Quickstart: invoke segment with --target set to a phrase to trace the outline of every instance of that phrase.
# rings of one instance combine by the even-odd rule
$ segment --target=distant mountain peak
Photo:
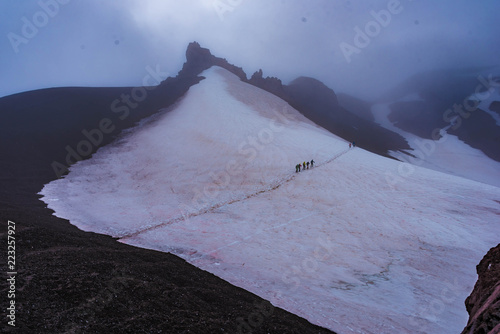
[[[202,48],[198,42],[190,42],[186,50],[186,59],[188,63],[191,62],[197,62],[206,60],[208,61],[214,58],[209,49],[205,48]]]
[[[301,90],[303,94],[305,94],[310,98],[321,100],[324,100],[324,103],[327,103],[332,106],[338,106],[338,100],[335,92],[330,88],[320,81],[311,77],[301,76],[292,81],[288,86],[289,88],[297,90]]]
[[[342,108],[339,104],[336,92],[320,81],[310,77],[302,76],[294,80],[288,85],[284,85],[278,77],[265,77],[262,69],[258,70],[248,79],[242,68],[229,63],[226,59],[214,56],[208,48],[204,48],[196,41],[189,43],[186,52],[186,61],[176,79],[198,82],[204,78],[199,74],[213,66],[219,66],[236,75],[242,81],[264,90],[281,98],[308,118],[333,133],[349,141],[356,140],[360,146],[378,154],[387,156],[387,152],[410,148],[404,138],[381,127],[372,120],[363,119],[353,113]]]
[[[207,69],[213,66],[219,66],[226,69],[239,77],[243,81],[247,81],[246,74],[241,67],[238,67],[231,64],[224,58],[220,58],[212,55],[210,49],[201,47],[198,42],[194,41],[189,44],[186,50],[186,61],[183,66],[182,70],[178,74],[179,77],[192,77],[197,76]]]

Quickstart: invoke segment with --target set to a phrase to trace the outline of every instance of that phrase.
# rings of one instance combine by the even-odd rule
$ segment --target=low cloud
[[[443,0],[438,3],[428,0],[381,0],[362,3],[352,1],[304,0],[275,1],[253,0],[188,0],[184,1],[164,0],[127,0],[118,2],[54,0],[39,0],[0,4],[1,59],[0,70],[3,79],[0,85],[0,96],[31,89],[66,85],[89,86],[133,86],[139,84],[144,66],[159,63],[171,73],[177,73],[184,61],[184,53],[188,43],[195,40],[214,53],[243,68],[249,75],[262,67],[265,75],[276,76],[287,82],[301,75],[314,77],[324,82],[333,89],[366,98],[373,98],[417,72],[440,68],[497,65],[500,46],[496,15],[500,10],[500,2],[492,0],[483,1],[480,6],[465,0]],[[45,6],[62,1],[58,13],[26,44],[20,44],[16,53],[8,36],[9,32],[22,35],[23,17],[30,19]],[[360,30],[369,37],[369,43],[351,54],[348,62],[341,46],[349,44],[355,47],[355,37]],[[385,10],[391,14],[389,22],[381,21],[374,14],[383,16]],[[398,8],[398,12],[391,12],[391,8]]]

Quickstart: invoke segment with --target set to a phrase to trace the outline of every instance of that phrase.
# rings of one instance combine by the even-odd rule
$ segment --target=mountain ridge
[[[203,71],[204,80],[192,87],[175,107],[134,128],[120,142],[102,149],[91,159],[74,166],[68,176],[44,186],[44,201],[61,216],[85,230],[112,235],[127,244],[174,253],[195,265],[225,279],[317,324],[342,333],[346,327],[371,333],[411,332],[416,333],[449,333],[462,331],[467,316],[462,304],[475,280],[474,267],[495,239],[500,227],[489,224],[494,218],[496,204],[489,199],[499,197],[499,188],[417,167],[413,175],[393,188],[384,178],[384,173],[397,170],[400,163],[357,148],[349,148],[345,141],[313,123],[277,96],[243,82],[228,70],[215,66]],[[454,286],[455,301],[446,300],[446,311],[438,318],[429,319],[421,310],[444,288],[451,277],[462,277]],[[318,253],[313,250],[327,237],[331,256],[318,257],[313,269],[301,274],[282,277],[291,268]],[[294,173],[293,165],[314,157],[315,167]],[[302,283],[296,291],[289,282],[298,280]],[[410,280],[409,276],[427,277],[426,281]],[[461,210],[470,212],[466,218]]]
[[[374,104],[387,104],[391,111],[387,116],[393,125],[404,131],[425,139],[438,140],[433,133],[436,129],[446,129],[447,134],[453,135],[470,147],[481,151],[489,158],[496,161],[500,161],[500,147],[499,124],[494,124],[497,117],[493,114],[496,103],[500,103],[500,93],[498,89],[500,85],[500,78],[494,73],[500,73],[500,68],[494,66],[486,68],[460,68],[430,71],[419,73],[409,78],[379,98]]]
[[[262,70],[258,70],[248,79],[242,68],[231,64],[225,59],[212,55],[209,49],[202,48],[198,42],[191,42],[186,51],[186,61],[178,76],[182,77],[196,76],[212,66],[219,66],[238,76],[241,80],[271,93],[283,99],[309,119],[333,133],[351,142],[355,141],[358,146],[380,155],[392,158],[387,152],[406,150],[411,148],[402,136],[384,128],[371,120],[365,119],[340,106],[335,92],[317,79],[302,76],[294,80],[289,85],[284,85],[280,79],[275,77],[264,77]]]
[[[196,73],[204,66],[205,61],[218,63],[239,73],[238,77],[266,90],[278,95],[286,96],[286,90],[280,80],[276,78],[264,77],[262,71],[258,71],[248,80],[242,69],[230,64],[225,60],[206,54],[199,59],[194,51],[177,77],[169,77],[153,90],[148,95],[136,108],[131,108],[129,116],[124,120],[119,119],[119,114],[112,112],[111,103],[123,94],[129,95],[134,87],[108,88],[52,88],[10,95],[0,99],[1,136],[0,147],[2,155],[2,189],[0,193],[0,201],[8,205],[10,212],[21,221],[26,220],[25,226],[36,231],[41,231],[34,222],[45,221],[47,225],[41,229],[44,238],[48,235],[51,243],[59,245],[59,241],[53,241],[59,238],[63,240],[74,240],[76,232],[71,228],[71,236],[67,237],[57,233],[66,229],[58,225],[68,223],[59,219],[46,218],[43,213],[46,209],[39,207],[37,212],[28,217],[17,210],[24,206],[29,206],[39,201],[35,194],[40,190],[41,185],[57,177],[51,166],[52,161],[64,162],[68,156],[67,146],[75,150],[80,142],[89,139],[82,134],[82,130],[94,130],[103,118],[112,119],[115,130],[105,136],[99,144],[93,146],[91,152],[85,155],[81,154],[81,159],[87,159],[98,149],[110,143],[120,136],[120,132],[132,126],[142,119],[155,113],[160,109],[173,104],[193,85],[204,79]],[[44,248],[34,241],[41,235],[25,231],[24,241],[32,244],[39,250]],[[42,126],[32,128],[40,132],[27,137],[29,127],[40,121]],[[26,266],[36,267],[35,263],[26,260]],[[48,94],[40,106],[40,95]],[[48,290],[45,300],[49,300],[52,292]],[[12,219],[12,214],[2,214],[6,218]],[[46,315],[37,314],[38,319],[43,319]],[[57,266],[57,260],[47,262]],[[79,120],[78,115],[83,116],[83,124]],[[37,267],[38,272],[42,273],[43,268]],[[104,239],[98,238],[100,242],[107,243]],[[30,177],[36,171],[37,177]],[[73,164],[80,159],[72,159]],[[119,262],[118,257],[112,261]],[[140,273],[140,267],[135,272]],[[75,268],[75,275],[79,274]]]
[[[147,96],[141,101],[127,100],[135,103],[128,106],[126,98],[131,98],[134,87],[101,88],[70,87],[45,89],[10,95],[0,99],[0,221],[15,223],[18,260],[22,263],[16,279],[16,330],[27,333],[97,332],[170,332],[215,333],[219,332],[290,333],[333,333],[328,330],[312,324],[306,320],[272,305],[258,296],[235,286],[171,254],[132,247],[119,243],[113,238],[101,234],[82,232],[66,220],[55,217],[37,195],[44,185],[59,177],[50,165],[55,161],[64,164],[70,155],[71,165],[90,158],[96,151],[120,138],[122,132],[134,126],[138,122],[177,102],[191,86],[199,82],[201,78],[186,76],[166,79],[159,88],[147,90]],[[112,105],[116,100],[118,108],[113,112]]]

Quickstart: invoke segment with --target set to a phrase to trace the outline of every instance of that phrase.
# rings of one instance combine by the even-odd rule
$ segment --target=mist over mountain
[[[348,142],[314,123],[279,97],[245,82],[224,68],[213,66],[199,74],[205,78],[192,86],[172,108],[164,109],[128,131],[120,140],[99,150],[94,156],[73,166],[67,176],[46,184],[40,193],[48,207],[83,230],[110,235],[122,243],[175,254],[192,264],[251,292],[292,313],[299,314],[312,323],[342,333],[350,329],[374,334],[399,332],[426,333],[455,333],[462,330],[466,322],[466,312],[462,304],[475,281],[474,266],[495,242],[500,226],[491,223],[497,213],[495,200],[500,194],[498,187],[418,167],[405,179],[394,183],[392,178],[399,175],[401,162],[379,156],[358,147],[349,147]],[[318,81],[307,77],[296,81],[299,93],[291,92],[296,101],[305,101],[303,110],[323,111],[336,102],[335,94]],[[428,318],[422,309],[454,277],[461,277],[454,285],[454,299],[447,299],[442,317]],[[304,258],[310,258],[313,265],[306,268]],[[302,170],[298,172],[297,163],[302,163]],[[291,271],[298,264],[303,269]],[[416,276],[426,279],[409,279]]]
[[[478,276],[478,280],[470,296],[466,299],[465,304],[470,316],[468,323],[462,334],[496,333],[500,331],[500,324],[497,323],[500,316],[500,308],[497,306],[500,302],[500,295],[498,292],[500,289],[500,283],[498,279],[500,276],[500,244],[495,247],[491,248],[481,261],[476,268]]]
[[[354,96],[343,93],[337,93],[337,98],[340,106],[346,109],[360,117],[365,119],[369,121],[374,121],[374,117],[372,113],[371,108],[372,103],[361,99]]]
[[[219,66],[226,69],[237,76],[243,81],[265,90],[283,99],[307,117],[333,133],[349,141],[357,141],[359,146],[378,154],[386,156],[388,151],[396,151],[410,148],[401,136],[390,131],[373,122],[360,117],[339,105],[335,92],[316,79],[303,77],[295,79],[288,85],[284,85],[279,78],[271,77],[264,77],[262,70],[257,71],[248,79],[242,68],[231,64],[225,59],[212,55],[210,50],[201,47],[196,41],[188,45],[186,52],[186,62],[179,73],[178,77],[195,77],[204,70],[214,66]]]
[[[252,129],[245,127],[255,122],[253,128],[260,129],[272,116],[279,104],[284,110],[294,107],[299,113],[294,118],[302,129],[298,135],[289,126],[286,139],[273,146],[264,163],[244,164],[248,175],[263,172],[266,177],[258,176],[263,184],[277,182],[263,178],[270,177],[268,163],[279,173],[284,173],[295,161],[313,153],[318,156],[319,166],[339,159],[344,168],[330,166],[323,174],[325,180],[333,172],[344,175],[338,180],[348,179],[345,188],[361,181],[358,196],[367,196],[367,200],[350,208],[356,212],[370,200],[369,185],[350,173],[351,167],[364,164],[363,170],[395,207],[391,210],[400,210],[400,217],[408,217],[397,201],[392,202],[395,186],[417,207],[420,199],[414,197],[413,182],[393,183],[395,179],[387,178],[387,171],[401,174],[399,162],[380,158],[361,150],[347,159],[340,158],[349,151],[347,143],[355,141],[357,146],[386,157],[395,158],[399,155],[412,156],[431,141],[440,146],[445,134],[454,138],[458,150],[445,153],[450,174],[454,174],[454,164],[464,160],[464,147],[477,148],[487,156],[478,156],[480,181],[496,185],[498,170],[489,160],[498,158],[499,147],[498,108],[500,101],[496,76],[486,76],[484,81],[477,82],[477,72],[470,70],[419,74],[378,101],[369,102],[347,94],[339,94],[317,79],[301,76],[286,85],[277,77],[265,77],[261,69],[248,78],[244,70],[193,42],[187,46],[186,61],[177,75],[160,81],[158,73],[149,73],[159,84],[141,87],[99,88],[70,87],[39,90],[11,95],[0,99],[0,153],[4,158],[1,163],[5,189],[17,188],[22,193],[36,193],[40,188],[40,182],[46,183],[67,173],[69,167],[81,161],[89,161],[100,148],[109,147],[128,153],[127,138],[132,128],[145,129],[183,104],[187,114],[177,111],[172,133],[164,129],[156,130],[162,139],[149,142],[162,151],[154,156],[130,159],[139,170],[130,177],[135,183],[153,185],[159,183],[147,173],[142,175],[143,163],[153,166],[152,173],[167,173],[160,178],[164,183],[172,170],[179,167],[176,160],[162,159],[165,147],[188,159],[201,158],[207,164],[211,157],[210,151],[186,151],[181,138],[183,133],[202,131],[194,138],[206,144],[217,142],[223,146],[240,141],[244,130],[252,139]],[[458,183],[465,189],[473,188],[479,193],[485,186],[493,197],[497,188],[419,168],[419,184],[426,183],[424,192],[429,193],[435,183],[443,185],[425,207],[441,202],[449,192],[444,190],[449,183]],[[253,194],[239,193],[246,189],[237,185],[237,193],[226,192],[226,202],[212,204],[215,209],[272,191],[295,178],[292,174],[266,190],[255,189],[257,182],[243,183]],[[339,291],[349,290],[361,282],[361,289],[385,281],[391,262],[378,274],[361,275],[355,271],[352,283],[337,281]],[[248,121],[240,122],[231,107],[252,105],[251,112],[245,111]],[[184,185],[166,188],[169,196],[186,195],[179,205],[189,198]],[[484,213],[474,205],[475,214],[490,216],[497,214],[490,201],[481,198],[488,210]],[[154,204],[155,215],[161,216],[164,212],[156,197],[146,192],[147,201]],[[470,301],[485,299],[482,292],[477,292],[467,302],[471,317],[477,310]],[[259,152],[247,147],[245,140],[234,154]],[[483,241],[474,238],[476,257],[483,248]],[[211,92],[221,93],[221,86],[229,98],[219,101]],[[0,200],[8,204],[11,195],[8,191],[1,191]],[[121,164],[98,158],[98,162],[113,168]],[[155,169],[157,161],[166,161],[171,165],[159,170]],[[206,79],[202,72],[211,74],[210,84],[199,87]],[[183,256],[197,251],[174,248]],[[489,240],[491,236],[483,225],[481,237]],[[477,197],[468,193],[468,200],[459,205],[468,205]],[[192,89],[199,98],[184,100]],[[204,100],[210,102],[209,114],[204,115]],[[406,248],[412,236],[400,236]],[[449,211],[458,220],[463,219],[460,211]],[[186,165],[194,171],[200,163],[195,161]],[[431,221],[441,209],[437,207],[428,217]],[[485,174],[482,169],[485,162],[493,166]],[[211,162],[215,171],[223,157]],[[462,261],[462,253],[453,253],[455,261]],[[463,189],[454,189],[457,198],[462,198]],[[56,192],[47,199],[51,202],[58,202]],[[120,177],[111,173],[118,183],[126,188]],[[220,138],[219,128],[231,129]],[[29,175],[34,171],[36,165],[37,183]],[[457,109],[453,103],[457,99],[463,109]],[[284,157],[281,148],[286,146],[289,153]],[[220,108],[218,103],[229,103],[227,108]],[[111,187],[106,187],[100,192],[106,195]],[[385,216],[385,205],[377,213]],[[231,128],[233,123],[241,127],[240,131]],[[444,131],[434,138],[435,129]],[[332,226],[327,216],[324,226]],[[216,140],[204,141],[215,134]],[[199,174],[206,178],[208,174],[201,170]],[[474,234],[465,232],[465,240]],[[422,227],[419,223],[412,226],[418,230]],[[476,217],[476,224],[483,224],[482,220]],[[195,130],[200,124],[208,128]],[[134,238],[133,231],[124,236]],[[185,184],[193,182],[188,175]],[[330,198],[333,194],[325,193],[324,198]],[[466,109],[474,101],[474,109]],[[458,248],[450,246],[450,254]],[[425,316],[416,317],[426,323]],[[446,237],[438,242],[449,243]],[[247,94],[255,97],[248,102]],[[443,158],[437,152],[433,158]],[[142,225],[143,220],[131,220]],[[444,113],[441,108],[451,105]],[[223,154],[223,150],[216,149],[217,154]],[[327,189],[335,189],[333,182]],[[114,214],[120,214],[120,210],[112,210]],[[190,149],[199,150],[199,144]],[[310,317],[315,319],[313,308]],[[99,205],[108,206],[104,200]],[[380,322],[380,329],[387,325]],[[332,135],[317,126],[327,129]],[[234,136],[233,141],[225,136]],[[471,274],[460,272],[465,277]],[[429,270],[423,266],[418,270]]]
[[[383,102],[388,102],[401,99],[410,94],[417,93],[423,98],[428,99],[436,99],[440,98],[444,103],[451,104],[455,102],[460,102],[466,97],[474,93],[475,89],[479,83],[478,76],[487,74],[499,69],[495,67],[475,67],[463,68],[457,67],[450,69],[443,69],[420,72],[415,74],[401,82],[396,86],[384,93],[377,99],[373,101],[374,103]]]
[[[500,123],[493,113],[500,96],[498,90],[500,86],[498,78],[500,70],[497,66],[488,68],[472,68],[432,71],[418,74],[409,79],[380,98],[376,103],[387,103],[391,111],[388,117],[393,124],[403,130],[423,138],[436,140],[441,137],[435,130],[446,128],[447,133],[455,135],[471,147],[479,149],[492,159],[500,162]]]
[[[347,109],[339,105],[335,92],[316,79],[301,77],[292,82],[284,88],[289,97],[288,102],[307,117],[335,134],[351,142],[372,152],[385,156],[389,156],[387,151],[398,151],[406,149],[410,149],[406,141],[402,136],[384,128],[373,121],[368,120],[361,117]]]
[[[93,112],[98,115],[126,116],[124,122],[120,122],[120,126],[128,127],[138,120],[171,103],[181,96],[189,87],[203,79],[199,74],[212,66],[220,66],[230,71],[244,81],[267,91],[283,99],[319,125],[349,141],[356,141],[359,146],[378,154],[388,156],[389,151],[411,150],[404,138],[375,122],[373,114],[370,110],[372,105],[382,102],[388,103],[391,111],[387,118],[397,127],[423,138],[432,139],[434,131],[450,125],[452,116],[457,114],[444,115],[447,110],[452,110],[458,104],[466,103],[479,85],[478,77],[492,69],[477,68],[431,71],[416,75],[383,96],[377,101],[368,102],[346,94],[337,94],[318,80],[301,76],[285,86],[279,78],[271,77],[264,77],[262,69],[256,72],[249,79],[242,68],[229,63],[226,59],[215,56],[207,49],[194,42],[189,44],[186,50],[186,61],[176,77],[169,77],[152,90],[148,90],[145,99],[138,104],[137,108],[127,108],[124,101],[111,108],[112,96],[128,96],[133,88],[91,88],[81,88],[70,90],[66,88],[43,90],[17,94],[0,99],[1,108],[6,111],[2,116],[6,124],[14,122],[20,123],[23,118],[31,117],[39,118],[44,116],[30,108],[32,99],[40,100],[39,108],[54,114],[59,113],[60,126],[79,126],[80,122],[77,110]],[[454,134],[471,146],[480,149],[493,159],[499,160],[498,129],[490,114],[478,109],[471,118],[467,118],[460,127],[449,129],[450,134]],[[112,137],[106,136],[101,144],[107,143],[117,135],[118,131]],[[115,106],[121,106],[122,110],[133,109],[124,115]],[[74,138],[69,144],[74,146],[78,144],[78,138]],[[496,110],[498,101],[491,101],[490,105]],[[85,124],[84,128],[91,128],[93,124]],[[98,146],[92,148],[91,153],[95,152]],[[71,109],[71,115],[65,112]],[[34,133],[41,130],[34,128]]]
[[[498,31],[500,1],[442,0],[274,0],[137,0],[115,1],[25,0],[0,2],[0,219],[17,263],[5,262],[15,274],[0,290],[10,300],[0,332],[41,333],[229,333],[318,334],[337,333],[500,334],[500,35]]]

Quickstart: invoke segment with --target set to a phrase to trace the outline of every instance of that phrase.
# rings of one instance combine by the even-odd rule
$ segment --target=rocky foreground
[[[470,296],[466,299],[465,304],[470,316],[468,323],[462,334],[496,334],[500,333],[500,243],[488,252],[477,266],[478,280]]]

